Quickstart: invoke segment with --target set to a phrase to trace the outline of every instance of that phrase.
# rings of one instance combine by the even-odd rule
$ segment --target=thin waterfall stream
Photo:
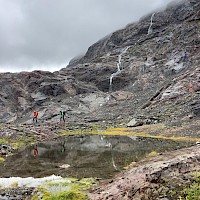
[[[120,71],[123,70],[122,63],[121,64],[122,55],[126,53],[126,52],[129,48],[131,46],[127,46],[129,47],[124,48],[120,54],[118,55],[117,70],[117,71],[112,74],[111,74],[110,78],[109,91],[110,92],[112,92],[112,86],[113,78],[122,72]]]
[[[152,33],[153,30],[152,29],[153,22],[153,18],[155,14],[154,12],[151,16],[151,20],[148,30],[148,35]]]

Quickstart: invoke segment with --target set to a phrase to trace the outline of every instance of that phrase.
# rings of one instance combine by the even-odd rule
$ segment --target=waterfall
[[[129,46],[125,48],[124,48],[122,52],[120,53],[118,57],[117,68],[117,72],[116,72],[112,74],[111,74],[110,78],[109,91],[110,92],[112,92],[112,85],[113,77],[117,76],[120,72],[121,74],[121,70],[124,68],[121,67],[121,63],[122,55],[126,53],[126,52],[129,48]]]
[[[117,70],[117,71],[121,71],[120,66],[121,68],[121,53],[118,57]]]
[[[151,20],[150,25],[148,29],[148,35],[152,33],[152,28],[153,22],[153,18],[155,14],[154,12],[151,17]]]
[[[125,48],[124,49],[120,54],[118,57],[118,61],[117,66],[118,71],[120,71],[124,68],[121,68],[121,59],[123,54],[126,53],[127,49],[128,51],[129,46]]]
[[[112,83],[113,77],[117,76],[121,71],[122,70],[120,70],[116,72],[112,74],[111,73],[110,79],[109,92],[112,92]]]

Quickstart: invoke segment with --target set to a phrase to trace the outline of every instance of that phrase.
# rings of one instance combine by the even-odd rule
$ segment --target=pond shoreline
[[[123,199],[130,200],[134,198],[135,200],[140,199],[147,200],[151,199],[153,200],[158,199],[173,200],[180,195],[180,191],[190,183],[194,178],[192,173],[196,171],[200,171],[200,146],[194,146],[190,148],[186,148],[163,154],[158,154],[154,157],[150,157],[136,163],[132,163],[125,172],[118,174],[115,178],[100,182],[99,186],[90,191],[89,195],[91,199],[100,200],[106,199],[110,200],[112,199],[119,200]],[[200,141],[199,135],[192,134],[190,138],[185,134],[179,134],[182,133],[182,129],[177,129],[177,127],[167,127],[162,125],[152,125],[133,128],[117,128],[107,130],[100,127],[87,127],[84,129],[69,129],[68,125],[54,129],[55,124],[47,128],[51,130],[51,134],[43,134],[42,127],[37,127],[25,125],[18,126],[17,125],[13,132],[13,126],[6,124],[2,129],[1,133],[9,132],[5,138],[5,135],[1,135],[1,144],[8,145],[8,152],[4,151],[5,155],[2,158],[6,158],[10,153],[11,148],[17,149],[32,144],[42,141],[49,141],[51,138],[57,141],[60,137],[80,134],[84,135],[88,132],[89,135],[119,135],[137,137],[144,137],[170,139],[180,141],[185,141],[189,140],[195,143],[196,142]],[[30,199],[37,189],[29,192],[29,188],[11,188],[6,190],[1,189],[0,194],[8,195],[14,193],[23,193],[24,190],[27,191],[27,198]],[[135,178],[137,178],[139,182],[135,182]],[[162,134],[164,130],[165,138]],[[178,191],[174,195],[174,190]]]
[[[136,163],[135,162],[129,165],[127,170],[120,173],[113,178],[102,181],[88,193],[89,199],[102,200],[114,200],[112,199],[119,200],[125,199],[130,200],[148,200],[163,199],[167,200],[176,199],[180,196],[182,190],[189,185],[191,181],[195,180],[195,173],[199,173],[197,172],[200,171],[200,146],[194,146],[182,149],[146,158]],[[31,196],[37,194],[38,190],[35,188],[24,188],[14,187],[16,188],[4,189],[0,189],[1,196],[7,197],[18,196],[16,199],[26,198],[27,199],[31,199]]]

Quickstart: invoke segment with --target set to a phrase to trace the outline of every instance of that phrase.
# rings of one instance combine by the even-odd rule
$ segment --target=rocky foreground
[[[33,195],[37,193],[37,190],[34,188],[21,188],[15,187],[11,189],[0,189],[0,199],[3,200],[27,200],[31,199]]]
[[[168,200],[177,199],[181,195],[180,191],[187,187],[191,181],[195,178],[195,172],[198,172],[200,169],[200,147],[198,146],[176,151],[144,160],[138,163],[134,163],[129,166],[130,167],[128,171],[122,173],[115,178],[105,182],[101,184],[101,186],[94,189],[90,195],[90,198],[96,200],[123,200],[121,199],[132,200]]]

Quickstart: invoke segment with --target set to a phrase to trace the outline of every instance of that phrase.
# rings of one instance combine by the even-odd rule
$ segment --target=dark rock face
[[[40,118],[46,117],[50,119],[56,113],[61,109],[67,111],[70,120],[75,121],[83,119],[99,121],[106,120],[119,120],[123,119],[126,123],[133,115],[135,119],[144,114],[146,119],[155,118],[159,121],[165,121],[169,118],[181,118],[193,114],[198,115],[193,107],[190,103],[199,99],[200,81],[199,83],[200,71],[199,67],[200,61],[200,52],[199,48],[200,40],[199,36],[200,26],[200,2],[197,0],[188,0],[180,2],[178,5],[171,5],[164,11],[160,11],[144,17],[137,23],[130,24],[124,28],[113,33],[100,40],[89,48],[85,55],[75,59],[65,68],[55,73],[36,71],[30,73],[24,72],[16,74],[5,73],[0,75],[0,107],[2,111],[0,115],[0,121],[4,122],[17,120],[22,122],[31,120],[33,109],[39,110]],[[131,97],[120,100],[113,98],[112,92],[132,93]]]
[[[1,111],[0,118],[0,122],[7,122],[15,120],[21,118],[26,121],[32,119],[32,113],[35,109],[44,112],[46,105],[50,105],[54,104],[63,100],[72,98],[74,96],[85,93],[96,91],[99,90],[94,86],[83,83],[81,83],[68,76],[57,75],[49,72],[35,71],[30,73],[26,72],[15,74],[8,73],[0,74],[0,83],[1,87],[0,94],[0,105]],[[56,111],[62,106],[58,104],[59,105],[54,105]]]
[[[200,101],[195,101],[190,104],[192,105],[190,105],[193,112],[195,116],[200,117]]]

